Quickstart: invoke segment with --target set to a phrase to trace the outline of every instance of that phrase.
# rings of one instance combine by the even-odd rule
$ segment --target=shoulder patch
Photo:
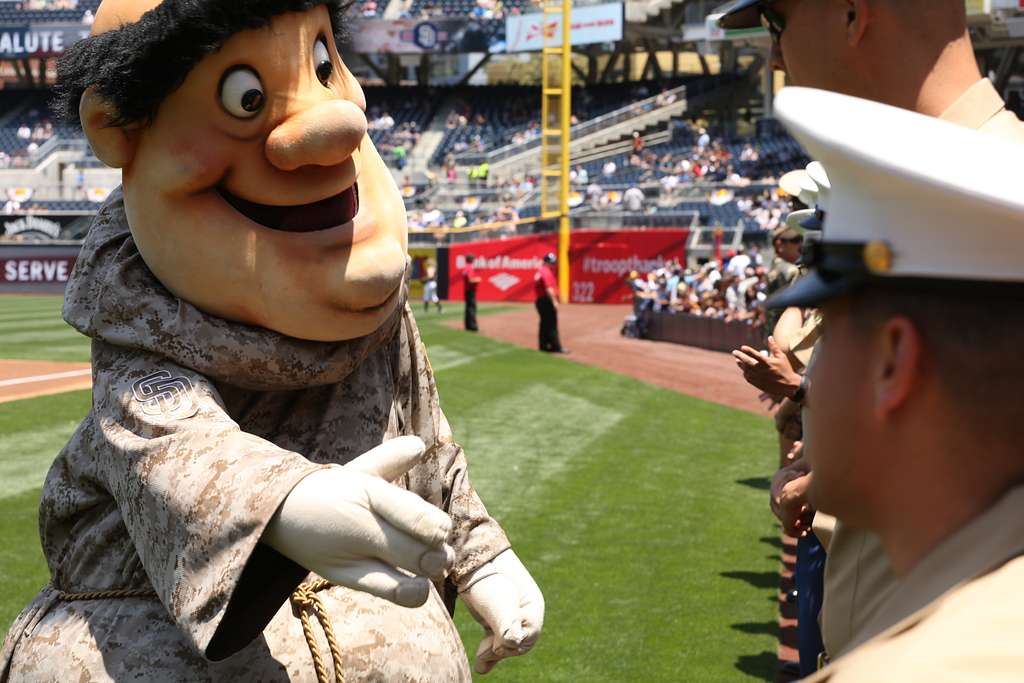
[[[171,420],[180,420],[190,418],[198,412],[199,406],[192,383],[186,376],[173,377],[168,370],[159,370],[144,377],[132,384],[133,397],[141,406],[142,412],[149,416],[162,417]]]

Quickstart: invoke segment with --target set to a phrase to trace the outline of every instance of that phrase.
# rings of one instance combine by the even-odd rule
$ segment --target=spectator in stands
[[[697,145],[698,149],[702,152],[711,145],[711,140],[710,136],[705,128],[701,128],[699,131],[699,136],[697,141]]]
[[[392,152],[394,159],[395,166],[400,170],[404,169],[407,163],[407,151],[405,146],[403,143],[399,143],[393,148]]]
[[[634,131],[632,134],[632,148],[634,153],[639,154],[643,152],[644,148],[644,140],[638,131]]]
[[[599,185],[596,181],[589,184],[587,188],[586,193],[588,199],[593,209],[599,209],[601,205],[601,200],[604,195],[604,191],[600,184]]]
[[[644,208],[645,196],[643,192],[638,186],[634,184],[627,189],[623,196],[623,200],[626,210],[635,213],[643,211]]]
[[[750,266],[752,262],[750,257],[746,254],[742,247],[739,252],[731,252],[726,267],[726,272],[738,278],[745,276],[747,270]]]
[[[617,166],[614,161],[609,159],[602,167],[602,174],[605,178],[609,178],[615,175],[617,168]]]

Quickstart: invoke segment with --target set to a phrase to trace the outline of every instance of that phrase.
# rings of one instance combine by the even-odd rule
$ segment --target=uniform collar
[[[1024,484],[1008,491],[991,507],[945,540],[914,567],[911,572],[901,578],[890,599],[883,604],[869,624],[860,632],[868,635],[879,633],[917,613],[956,585],[993,570],[1024,551]]]
[[[973,129],[980,129],[989,121],[1005,110],[1005,103],[991,82],[986,78],[982,78],[965,91],[958,99],[943,112],[940,118],[947,121]]]

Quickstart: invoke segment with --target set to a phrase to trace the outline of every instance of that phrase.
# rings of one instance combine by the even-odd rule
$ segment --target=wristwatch
[[[803,375],[799,386],[790,398],[794,403],[802,403],[805,398],[809,382],[807,375]]]

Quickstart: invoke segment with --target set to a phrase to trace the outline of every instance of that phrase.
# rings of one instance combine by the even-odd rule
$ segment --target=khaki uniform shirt
[[[824,585],[824,599],[820,617],[824,643],[829,656],[834,660],[911,613],[892,606],[903,604],[902,587],[890,569],[878,539],[872,533],[846,528],[841,522],[836,523],[828,545]],[[1024,144],[1024,125],[1013,112],[1006,110],[1005,104],[989,80],[984,78],[972,86],[942,114],[941,119]],[[826,526],[828,521],[823,519],[821,525]]]
[[[765,292],[766,296],[770,296],[775,293],[784,289],[793,283],[800,276],[800,270],[798,266],[776,256],[767,276]],[[771,309],[765,312],[765,320],[764,335],[765,339],[772,334],[782,312],[781,310]]]
[[[1024,647],[1021,642],[1024,621],[1024,486],[1015,487],[994,505],[944,541],[898,582],[890,600],[878,611],[870,627],[882,633],[808,679],[808,683],[919,682],[1018,682],[1024,679]]]
[[[405,305],[370,336],[337,343],[308,342],[208,315],[169,293],[146,268],[129,232],[120,193],[115,193],[93,223],[66,293],[64,319],[92,339],[93,407],[47,474],[40,506],[41,541],[52,581],[19,616],[0,651],[0,681],[316,681],[313,661],[288,597],[309,572],[258,541],[266,525],[296,483],[314,470],[347,462],[387,439],[415,434],[426,442],[431,455],[396,482],[450,514],[456,559],[450,581],[455,583],[509,547],[505,534],[487,512],[470,483],[464,451],[453,442],[440,406],[432,372],[412,314]],[[425,607],[409,610],[361,592],[334,587],[319,593],[340,644],[347,681],[470,681],[468,661],[442,596],[455,595],[449,582],[435,586]],[[153,591],[157,597],[62,601],[59,594],[123,589]],[[313,627],[329,671],[332,667],[323,629]]]

